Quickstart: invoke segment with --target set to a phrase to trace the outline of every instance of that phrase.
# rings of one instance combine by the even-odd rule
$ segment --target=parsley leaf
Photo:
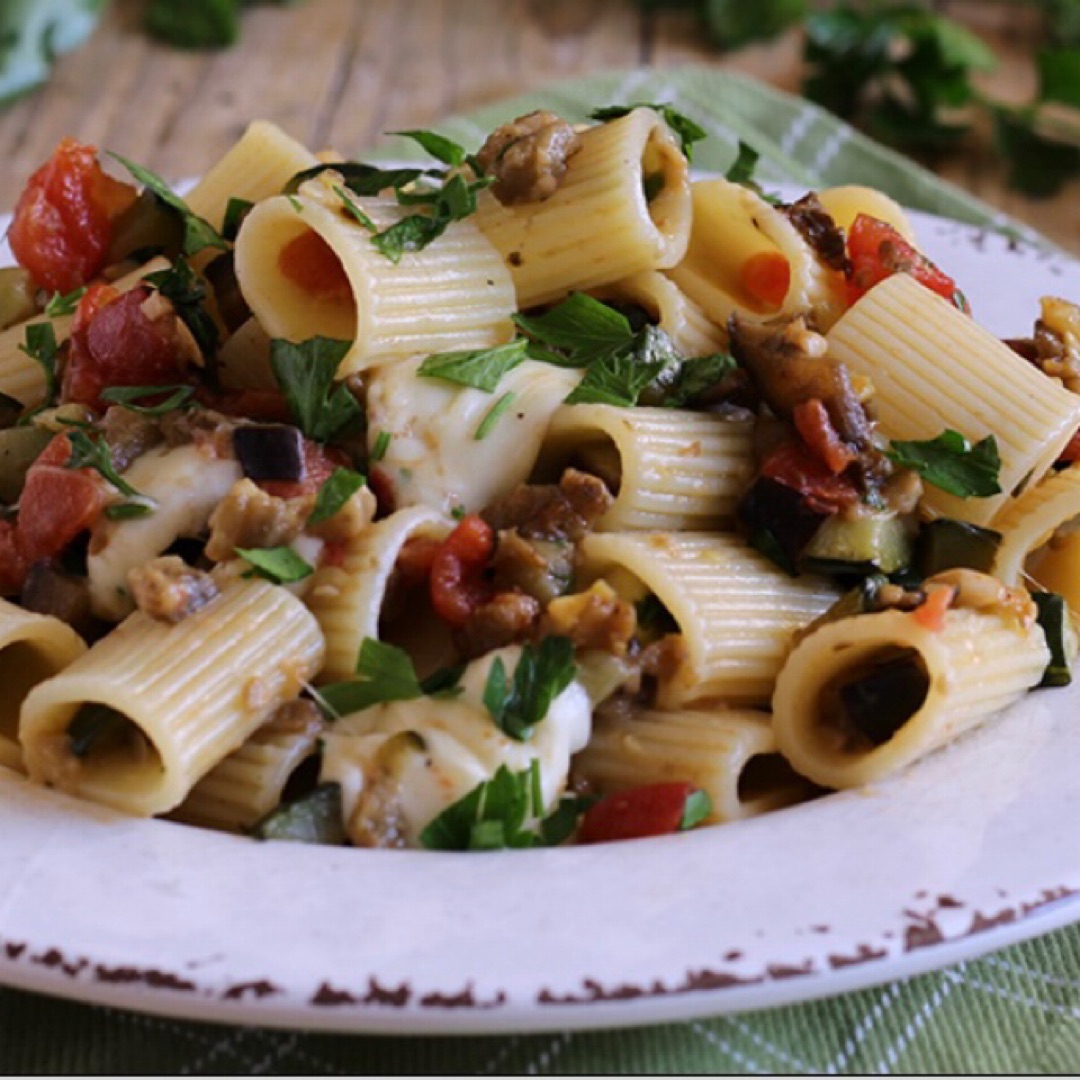
[[[380,431],[369,454],[369,462],[376,463],[382,460],[389,448],[392,438],[391,433],[384,430]]]
[[[617,351],[627,349],[633,343],[634,333],[627,318],[611,307],[583,293],[572,293],[569,297],[545,313],[535,316],[513,315],[514,323],[535,341],[564,354],[565,360],[545,354],[541,357],[550,362],[563,362],[570,367],[587,367],[592,361]]]
[[[152,171],[114,152],[109,155],[121,163],[139,183],[149,190],[164,204],[182,216],[184,229],[183,252],[187,255],[193,255],[207,247],[213,247],[228,250],[228,242],[204,219],[193,212],[182,198],[175,194],[162,178]]]
[[[156,502],[139,492],[119,475],[114,466],[108,444],[103,436],[93,437],[84,430],[74,428],[69,434],[71,454],[64,467],[69,469],[92,468],[130,501],[108,505],[103,512],[112,520],[124,520],[149,516],[156,508]]]
[[[45,380],[45,390],[44,405],[48,405],[55,397],[57,386],[56,366],[58,347],[53,326],[50,322],[28,324],[25,329],[25,342],[19,346],[20,350],[40,365],[43,371]]]
[[[461,145],[446,137],[429,130],[412,129],[390,132],[392,134],[408,138],[414,141],[424,149],[429,155],[446,164],[454,167],[462,165],[466,160],[467,152]]]
[[[683,359],[672,369],[670,378],[665,379],[660,389],[661,397],[660,404],[665,407],[678,408],[684,407],[712,389],[737,368],[737,363],[731,355],[722,353]]]
[[[298,343],[276,338],[271,343],[271,367],[301,431],[315,441],[326,442],[356,426],[362,418],[362,412],[355,398],[343,384],[334,382],[337,370],[350,347],[350,342],[322,337],[314,337]]]
[[[991,496],[1000,493],[999,475],[1001,464],[995,437],[991,434],[973,446],[961,433],[948,429],[933,439],[924,441],[893,441],[885,455],[897,465],[915,470],[929,483],[949,493],[962,498]]]
[[[340,467],[335,469],[319,489],[313,509],[307,520],[307,525],[315,525],[323,522],[336,515],[354,494],[365,485],[366,480],[363,475],[347,468]]]
[[[462,668],[451,668],[438,671],[421,682],[411,659],[405,651],[388,643],[365,637],[360,649],[356,668],[357,678],[318,687],[320,703],[334,716],[343,716],[385,702],[412,700],[426,695],[446,698],[455,695]]]
[[[106,388],[100,395],[103,400],[118,404],[135,413],[150,416],[159,416],[191,406],[195,390],[191,385],[172,384],[160,386],[114,386]],[[142,405],[138,403],[141,399],[158,396],[163,394],[169,395],[165,400],[155,405]]]
[[[664,372],[681,363],[667,335],[656,327],[647,325],[633,337],[630,347],[624,351],[615,352],[594,361],[589,365],[584,379],[565,399],[566,404],[594,403],[628,407],[636,405],[641,394]]]
[[[517,395],[511,391],[502,395],[490,408],[482,419],[473,436],[476,441],[481,441],[489,435],[501,417],[510,407]]]
[[[227,203],[222,226],[222,236],[229,241],[235,241],[241,225],[249,212],[254,207],[254,203],[249,200],[237,197],[230,197]]]
[[[626,106],[609,106],[596,109],[589,114],[590,119],[605,122],[619,118],[640,107],[649,108],[660,114],[670,129],[680,139],[680,148],[689,163],[693,160],[693,145],[707,137],[707,131],[696,122],[667,103],[637,102]]]
[[[760,158],[759,152],[749,144],[740,139],[736,158],[725,174],[725,179],[733,183],[746,187],[772,205],[781,205],[781,200],[777,197],[766,192],[754,178],[754,173]]]
[[[469,183],[461,174],[454,174],[436,192],[422,193],[410,196],[398,189],[398,201],[407,204],[410,200],[430,204],[431,212],[427,214],[420,213],[407,215],[393,225],[375,235],[371,241],[376,249],[393,263],[398,263],[404,253],[423,249],[444,233],[450,224],[473,214],[477,208],[477,193],[491,182],[488,178]]]
[[[544,719],[553,701],[573,680],[576,674],[573,644],[568,638],[552,636],[544,639],[538,649],[529,643],[524,646],[512,679],[508,679],[501,657],[496,657],[490,668],[483,695],[483,701],[497,727],[510,737],[520,741],[528,740],[536,724]]]
[[[691,829],[706,819],[712,812],[713,808],[711,798],[704,790],[699,789],[692,792],[687,796],[684,806],[683,814],[679,826],[679,830],[683,831]]]
[[[347,190],[340,185],[334,185],[333,190],[341,200],[347,213],[363,227],[371,232],[377,232],[377,227],[370,217],[357,205]]]
[[[506,373],[519,365],[527,356],[527,341],[522,337],[506,344],[487,349],[454,351],[432,354],[422,363],[417,371],[418,376],[443,380],[492,393]]]
[[[257,576],[278,584],[290,583],[304,579],[314,573],[314,568],[309,564],[291,547],[284,546],[271,548],[235,548],[235,553],[250,563],[253,571],[252,576]]]
[[[218,345],[218,328],[206,307],[207,287],[205,280],[194,272],[186,260],[180,255],[170,268],[148,274],[144,278],[145,282],[158,290],[173,306],[178,316],[188,328],[203,355],[208,358],[214,358]]]
[[[295,194],[301,184],[330,170],[340,175],[346,188],[362,197],[376,196],[389,189],[397,190],[424,176],[439,175],[438,171],[412,167],[407,168],[385,169],[364,163],[348,161],[315,165],[296,174],[288,182],[282,192],[287,195]]]
[[[85,285],[77,288],[66,294],[56,292],[49,300],[44,309],[44,315],[49,318],[54,318],[73,314],[78,306],[79,302],[88,289]]]

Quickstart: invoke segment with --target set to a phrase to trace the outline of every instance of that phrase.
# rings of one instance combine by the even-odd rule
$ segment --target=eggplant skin
[[[304,451],[302,433],[294,426],[281,424],[254,424],[237,427],[233,433],[233,449],[245,476],[253,480],[276,480],[298,482],[304,480]]]

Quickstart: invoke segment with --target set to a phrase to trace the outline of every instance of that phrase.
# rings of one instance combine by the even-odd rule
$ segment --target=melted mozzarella
[[[320,780],[341,785],[344,821],[355,837],[356,814],[366,783],[371,783],[380,768],[378,753],[393,736],[408,732],[420,737],[417,752],[396,756],[395,811],[402,841],[409,847],[419,847],[419,834],[431,820],[482,782],[490,780],[502,765],[516,774],[528,769],[534,759],[538,762],[545,810],[552,810],[565,788],[572,755],[586,746],[591,730],[591,705],[585,689],[575,680],[556,698],[527,741],[512,740],[496,726],[482,701],[487,676],[494,659],[499,656],[511,676],[522,652],[515,646],[493,652],[471,663],[462,676],[460,696],[450,700],[426,698],[382,704],[339,719],[325,735]]]
[[[163,553],[177,538],[195,536],[205,529],[210,514],[243,473],[236,459],[213,457],[191,444],[175,448],[156,448],[139,457],[124,474],[124,479],[156,504],[152,514],[142,518],[114,521],[102,516],[92,530],[88,558],[88,572],[92,609],[98,617],[112,621],[123,619],[134,607],[127,585],[128,572]]]
[[[371,448],[384,431],[391,438],[379,467],[392,482],[396,508],[421,504],[448,513],[458,507],[474,513],[527,478],[534,466],[553,412],[580,381],[582,373],[529,359],[504,375],[493,393],[415,375],[423,356],[382,366],[371,373],[367,393],[368,427]],[[476,436],[490,410],[508,393],[515,395],[508,406],[480,440]]]

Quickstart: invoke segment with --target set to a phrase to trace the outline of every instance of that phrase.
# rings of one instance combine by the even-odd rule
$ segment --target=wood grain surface
[[[432,125],[441,117],[563,79],[615,67],[708,63],[747,72],[792,92],[800,83],[800,41],[796,32],[770,44],[722,55],[708,44],[691,13],[675,11],[643,13],[633,0],[307,0],[290,6],[258,5],[245,11],[240,44],[221,52],[184,52],[155,43],[141,31],[139,0],[114,0],[100,27],[84,47],[61,59],[49,84],[0,111],[0,210],[11,209],[24,180],[62,135],[71,133],[134,158],[173,180],[203,172],[256,116],[272,119],[314,148],[331,147],[355,155],[387,129]],[[1080,180],[1053,199],[1036,201],[1007,190],[1003,168],[993,159],[988,133],[982,131],[965,154],[929,163],[935,170],[1037,228],[1063,246],[1080,255]],[[1023,101],[1034,91],[1033,57],[1037,28],[1029,11],[979,0],[952,0],[938,5],[980,33],[1002,57],[999,69],[982,80],[985,89],[1006,100]]]

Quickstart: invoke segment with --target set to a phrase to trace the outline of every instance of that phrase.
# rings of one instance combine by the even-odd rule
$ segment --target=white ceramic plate
[[[889,782],[742,823],[666,838],[584,848],[470,855],[373,851],[258,843],[155,821],[132,820],[38,789],[0,768],[0,982],[16,987],[179,1017],[332,1030],[411,1033],[520,1031],[638,1024],[774,1005],[835,993],[935,968],[1080,919],[1080,687],[1032,694],[1011,712]],[[1028,332],[1042,293],[1080,293],[1080,265],[966,227],[916,215],[923,246],[960,281],[981,320],[1002,336]]]

